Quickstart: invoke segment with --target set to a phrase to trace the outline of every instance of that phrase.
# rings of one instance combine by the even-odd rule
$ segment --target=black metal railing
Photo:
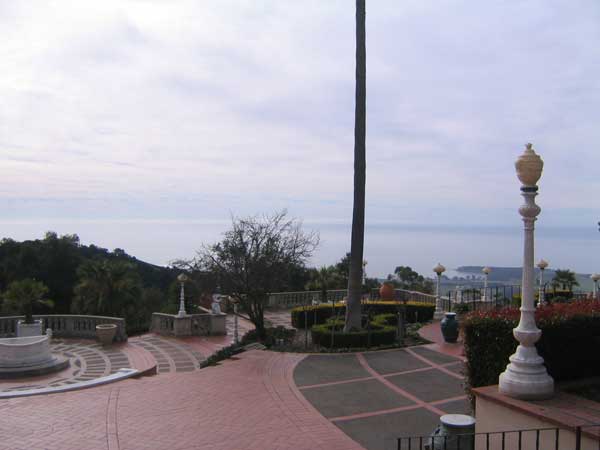
[[[553,427],[512,430],[493,432],[467,433],[463,434],[416,436],[401,437],[397,439],[397,450],[472,450],[476,449],[497,450],[600,450],[600,440],[599,436],[600,424],[591,424],[589,425],[576,427],[574,431]]]

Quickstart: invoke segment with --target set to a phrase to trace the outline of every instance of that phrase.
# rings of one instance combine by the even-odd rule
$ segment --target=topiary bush
[[[333,317],[344,317],[346,309],[345,303],[336,303],[332,308],[332,304],[321,304],[313,306],[301,307],[294,308],[291,312],[292,326],[301,329],[315,325],[325,324],[327,320]],[[408,323],[425,322],[432,320],[435,309],[435,305],[415,302],[406,302],[406,319]],[[364,301],[362,304],[363,311],[368,312],[373,315],[388,314],[396,315],[399,309],[404,303],[393,301]]]
[[[542,336],[536,345],[538,352],[544,359],[548,372],[556,381],[560,381],[600,375],[600,352],[590,350],[600,343],[600,301],[584,300],[565,304],[557,303],[541,307],[536,310],[536,319],[538,327],[542,330]],[[513,336],[512,331],[518,324],[520,313],[517,308],[507,308],[502,310],[483,312],[473,312],[468,315],[463,324],[465,353],[467,360],[467,386],[476,387],[497,384],[499,375],[504,371],[509,361],[509,356],[515,352],[518,343]]]
[[[316,325],[311,328],[311,335],[313,344],[324,347],[333,348],[364,348],[391,345],[396,341],[397,335],[397,327],[388,324],[387,322],[393,320],[390,316],[396,316],[392,314],[382,314],[374,317],[372,321],[368,324],[368,328],[364,328],[360,330],[348,332],[343,331],[344,323],[340,320],[331,320],[324,324]],[[332,333],[333,335],[333,346],[332,343]]]

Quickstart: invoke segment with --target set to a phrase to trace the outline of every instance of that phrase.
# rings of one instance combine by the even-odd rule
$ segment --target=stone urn
[[[459,335],[459,323],[456,319],[456,313],[452,312],[447,312],[442,320],[440,324],[441,329],[445,342],[452,343],[456,343]]]
[[[111,345],[113,341],[116,334],[117,328],[117,324],[100,324],[96,326],[96,334],[98,338],[102,345],[106,346],[107,345]]]
[[[448,449],[465,450],[472,450],[475,446],[474,438],[475,428],[475,419],[471,416],[459,414],[448,414],[440,417],[440,424],[433,433],[430,438],[432,445],[428,446],[430,450],[444,450]]]
[[[385,283],[385,281],[381,287],[380,286],[379,292],[381,300],[393,300],[394,298],[394,288],[392,284],[390,283]]]

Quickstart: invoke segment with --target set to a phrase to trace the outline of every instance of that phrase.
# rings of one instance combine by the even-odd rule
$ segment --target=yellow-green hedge
[[[299,307],[292,309],[291,314],[292,325],[296,328],[302,329],[316,325],[324,324],[327,320],[333,317],[344,318],[346,310],[346,305],[342,303],[337,303],[333,306],[330,304],[321,304],[313,306],[303,307]],[[435,305],[410,301],[406,303],[406,319],[408,323],[432,321]],[[390,313],[397,314],[399,308],[405,303],[392,301],[379,301],[368,301],[362,302],[362,307],[363,313],[369,312],[373,315],[386,314]]]

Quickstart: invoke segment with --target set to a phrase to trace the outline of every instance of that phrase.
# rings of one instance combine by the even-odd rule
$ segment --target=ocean
[[[408,266],[427,276],[433,276],[432,268],[439,262],[451,270],[463,265],[518,266],[522,265],[522,229],[514,227],[421,225],[415,224],[377,224],[367,226],[365,232],[365,256],[367,276],[383,278],[399,265]],[[0,237],[8,237],[18,240],[41,238],[48,229],[61,234],[78,233],[83,244],[92,244],[110,249],[121,248],[139,259],[161,265],[169,264],[172,260],[191,258],[202,245],[216,242],[229,225],[230,221],[212,220],[64,220],[52,219],[47,221],[31,220],[0,221]],[[580,273],[600,272],[600,234],[596,228],[558,227],[538,227],[536,233],[536,260],[543,258],[549,262],[551,268],[570,269]],[[321,242],[310,263],[318,266],[336,263],[350,248],[350,224],[305,222],[304,228],[320,232]]]

